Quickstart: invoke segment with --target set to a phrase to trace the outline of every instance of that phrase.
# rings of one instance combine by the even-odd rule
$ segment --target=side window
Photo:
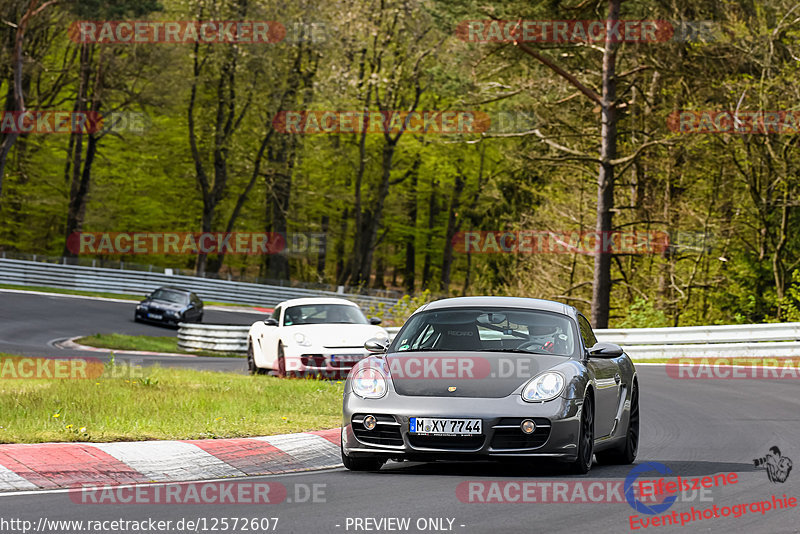
[[[270,317],[276,320],[280,325],[280,319],[281,309],[280,307],[276,307],[273,311]]]
[[[579,314],[578,319],[581,336],[583,340],[584,344],[587,349],[592,347],[598,342],[587,319],[583,316]]]

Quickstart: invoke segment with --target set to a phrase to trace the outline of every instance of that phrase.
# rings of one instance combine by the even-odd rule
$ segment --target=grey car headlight
[[[564,376],[560,373],[552,371],[548,371],[537,376],[530,380],[521,393],[523,400],[530,402],[539,402],[551,400],[559,396],[564,389],[566,382]]]
[[[385,375],[375,367],[368,367],[358,370],[353,376],[351,381],[353,392],[357,395],[363,398],[368,398],[375,399],[383,397],[386,393],[387,389],[387,381]]]

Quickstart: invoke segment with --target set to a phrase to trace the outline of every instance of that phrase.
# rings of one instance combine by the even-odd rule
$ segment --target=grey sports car
[[[587,473],[595,455],[601,463],[630,464],[636,458],[639,434],[639,391],[635,366],[618,345],[598,342],[587,319],[572,306],[545,300],[503,297],[464,297],[434,301],[415,311],[391,343],[377,339],[367,342],[366,348],[374,353],[353,368],[346,379],[343,404],[342,462],[350,470],[378,470],[388,459],[418,461],[546,458],[567,463],[574,473]]]

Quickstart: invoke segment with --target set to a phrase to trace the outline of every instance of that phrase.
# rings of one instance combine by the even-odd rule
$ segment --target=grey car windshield
[[[355,306],[335,304],[315,304],[311,305],[304,305],[292,306],[285,311],[284,326],[308,324],[333,323],[348,324],[368,324],[368,321],[360,310]]]
[[[189,302],[189,295],[181,292],[164,289],[157,289],[151,296],[151,300],[157,300],[180,304],[184,304]]]
[[[478,351],[520,352],[537,354],[572,355],[576,345],[576,334],[569,317],[545,312],[510,308],[472,309],[459,308],[423,312],[413,316],[393,344],[390,351],[404,352],[410,351]]]

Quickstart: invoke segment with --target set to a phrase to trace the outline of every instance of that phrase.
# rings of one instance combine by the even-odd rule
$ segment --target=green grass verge
[[[104,348],[123,351],[128,350],[192,354],[202,356],[225,357],[244,358],[244,354],[214,352],[210,351],[186,351],[178,348],[177,337],[161,336],[143,336],[127,335],[112,333],[114,334],[96,334],[76,339],[75,342],[81,344],[99,348]]]
[[[231,438],[296,432],[339,427],[341,423],[342,382],[298,379],[280,379],[268,376],[251,376],[217,372],[155,367],[141,368],[107,364],[99,378],[79,379],[8,379],[9,373],[0,373],[0,443],[25,443],[82,441],[99,442],[165,439]],[[3,363],[10,355],[0,354],[0,371],[4,370]]]
[[[144,299],[144,295],[140,296],[136,295],[102,292],[83,291],[64,288],[58,288],[42,286],[26,286],[7,284],[0,284],[0,289],[11,289],[25,291],[32,291],[95,297],[120,299],[138,302]],[[204,301],[204,305],[224,306],[235,307],[250,307],[251,305],[245,304]]]

